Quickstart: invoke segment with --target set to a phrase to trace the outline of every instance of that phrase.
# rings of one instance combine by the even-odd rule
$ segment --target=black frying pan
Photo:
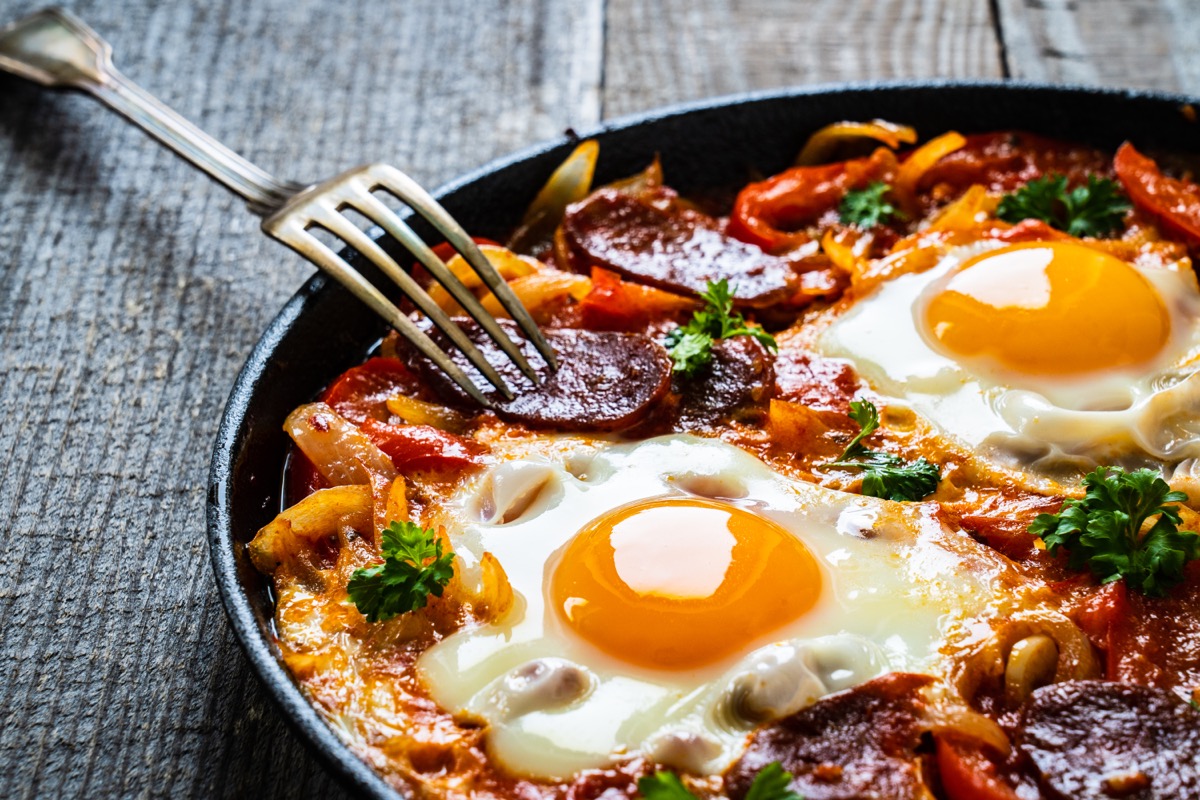
[[[684,194],[745,183],[753,173],[768,175],[787,167],[810,132],[832,121],[880,118],[912,125],[926,138],[951,129],[967,132],[1017,128],[1091,144],[1111,150],[1128,138],[1141,148],[1200,154],[1200,127],[1186,108],[1189,98],[1153,93],[1001,83],[897,83],[891,84],[816,87],[719,99],[624,119],[582,134],[601,143],[597,185],[639,171],[660,153],[667,182]],[[266,580],[252,567],[243,547],[280,509],[281,476],[288,442],[280,426],[292,408],[311,399],[338,374],[357,363],[384,333],[383,324],[341,287],[318,273],[297,292],[268,327],[236,379],[221,423],[212,460],[208,498],[208,535],[217,583],[233,629],[259,677],[297,732],[351,789],[368,797],[396,799],[399,795],[348,749],[308,702],[281,663],[269,630],[273,610]],[[576,140],[565,137],[496,162],[434,193],[470,233],[503,240],[552,170],[567,156]],[[351,258],[356,268],[370,274],[370,266]]]

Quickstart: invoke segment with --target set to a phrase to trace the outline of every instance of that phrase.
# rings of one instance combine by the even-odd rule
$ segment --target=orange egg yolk
[[[1127,262],[1091,247],[1065,242],[1015,244],[968,259],[929,301],[924,310],[925,332],[942,351],[956,358],[979,359],[1015,374],[1073,376],[1134,366],[1152,361],[1164,348],[1170,338],[1170,320],[1162,298],[1150,281]]]
[[[723,502],[691,498],[667,498],[635,502],[601,516],[584,527],[567,546],[553,574],[550,588],[551,600],[566,624],[584,639],[611,655],[646,668],[677,670],[703,666],[745,650],[750,642],[811,610],[821,594],[821,574],[815,558],[797,538],[773,521]]]

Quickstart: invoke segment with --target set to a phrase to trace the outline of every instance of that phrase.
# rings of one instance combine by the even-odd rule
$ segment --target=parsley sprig
[[[641,777],[638,781],[638,789],[641,796],[647,800],[698,800],[695,795],[686,788],[675,773],[668,771],[658,771],[651,775]]]
[[[1061,548],[1067,548],[1070,568],[1078,570],[1087,566],[1104,584],[1124,577],[1129,585],[1151,596],[1162,596],[1181,581],[1186,562],[1200,556],[1200,534],[1178,530],[1181,519],[1176,503],[1187,501],[1186,493],[1173,490],[1154,470],[1144,469],[1128,472],[1118,467],[1100,467],[1084,477],[1085,498],[1068,499],[1057,514],[1040,514],[1029,527],[1030,532],[1043,538],[1051,555]],[[1156,515],[1156,520],[1144,531],[1145,524]]]
[[[866,188],[848,191],[839,205],[839,214],[841,222],[867,229],[886,223],[894,219],[902,219],[903,215],[898,208],[884,198],[891,189],[889,185],[881,181],[876,181],[869,184]]]
[[[1032,180],[1016,191],[1003,197],[997,209],[997,218],[1014,224],[1026,219],[1038,219],[1075,237],[1100,237],[1123,228],[1125,213],[1132,207],[1113,180],[1089,175],[1087,184],[1068,190],[1066,175],[1053,175]]]
[[[733,300],[727,279],[709,282],[701,296],[705,303],[705,308],[693,313],[693,318],[686,325],[675,328],[666,336],[664,343],[672,358],[675,372],[680,373],[685,377],[693,377],[712,360],[712,348],[715,341],[736,336],[752,336],[773,353],[777,348],[775,339],[758,325],[749,325],[741,314],[733,312]]]
[[[789,788],[793,776],[782,768],[779,762],[771,762],[756,775],[746,795],[746,800],[805,800],[802,796]],[[659,771],[651,775],[640,778],[638,782],[639,793],[646,800],[698,800],[695,795],[686,788],[675,773],[668,771]]]
[[[378,622],[424,607],[430,594],[439,598],[453,574],[453,552],[443,553],[441,541],[434,532],[409,522],[392,522],[382,533],[382,553],[384,561],[373,566],[355,570],[347,585],[348,596],[370,623]]]
[[[897,501],[914,501],[922,499],[935,491],[940,479],[940,472],[937,466],[929,462],[923,457],[910,462],[888,453],[868,449],[861,442],[879,428],[879,416],[877,407],[869,401],[855,401],[850,404],[849,417],[860,426],[860,430],[837,460],[827,466],[862,470],[862,494]]]

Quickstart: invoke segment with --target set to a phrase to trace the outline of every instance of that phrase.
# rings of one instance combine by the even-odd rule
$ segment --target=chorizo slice
[[[539,384],[533,385],[472,319],[454,319],[513,390],[514,399],[505,399],[427,320],[420,323],[423,329],[482,390],[500,418],[534,427],[576,431],[620,431],[640,421],[668,390],[672,365],[665,348],[642,334],[564,329],[544,330],[546,339],[556,353],[560,368],[552,373],[513,321],[498,321],[540,376]],[[470,407],[475,402],[431,362],[406,345],[400,346],[406,362],[423,374],[429,387],[447,404]]]
[[[750,337],[740,336],[715,342],[712,363],[699,375],[690,379],[676,378],[673,389],[681,395],[677,426],[684,431],[712,427],[732,419],[745,422],[763,420],[774,386],[773,356],[761,343]]]
[[[1015,737],[1018,750],[1031,762],[1035,777],[1045,795],[1056,800],[1107,800],[1118,797],[1152,800],[1200,797],[1200,712],[1190,707],[1170,691],[1114,682],[1088,680],[1057,683],[1035,690],[1022,711]]]
[[[775,760],[794,777],[790,788],[809,800],[855,800],[868,797],[878,800],[909,800],[927,795],[920,756],[916,751],[925,728],[922,690],[934,681],[928,676],[904,673],[889,673],[852,689],[825,697],[806,709],[756,732],[743,756],[726,772],[725,789],[731,800],[744,800],[757,772]]]
[[[789,299],[800,289],[800,279],[789,262],[733,238],[714,228],[714,221],[695,212],[661,210],[637,198],[614,190],[603,190],[570,207],[561,226],[573,261],[580,268],[599,266],[639,282],[677,293],[700,295],[711,281],[727,280],[736,306],[748,308],[764,308]]]

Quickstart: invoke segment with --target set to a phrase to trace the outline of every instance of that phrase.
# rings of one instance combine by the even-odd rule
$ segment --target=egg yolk
[[[751,641],[812,609],[821,594],[821,575],[815,558],[795,536],[771,520],[724,502],[690,498],[667,498],[635,502],[603,515],[585,526],[567,546],[553,573],[550,587],[551,601],[567,625],[588,642],[624,661],[651,668],[677,670],[702,666],[743,651]]]
[[[1168,343],[1171,322],[1161,296],[1147,278],[1125,261],[1085,245],[1063,242],[1013,244],[966,260],[924,308],[924,333],[944,352],[957,358],[979,358],[1017,374],[1072,376],[1134,366],[1152,361]]]

